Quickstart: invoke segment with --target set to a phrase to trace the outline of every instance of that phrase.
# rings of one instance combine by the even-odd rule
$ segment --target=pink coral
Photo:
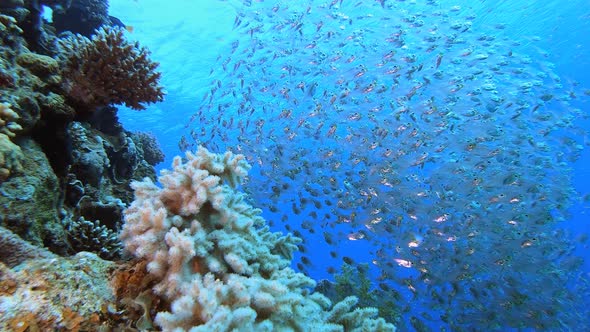
[[[158,83],[161,73],[156,71],[158,64],[149,59],[149,51],[136,43],[132,44],[127,41],[122,28],[108,27],[102,27],[91,40],[81,35],[72,36],[61,40],[62,53],[60,57],[63,63],[62,77],[63,86],[70,99],[79,105],[92,109],[113,104],[124,104],[129,107],[138,110],[142,110],[146,107],[141,103],[151,103],[162,101],[164,94],[163,89]]]

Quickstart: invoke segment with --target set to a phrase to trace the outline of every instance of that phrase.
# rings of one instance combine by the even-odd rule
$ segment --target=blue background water
[[[141,112],[121,108],[119,116],[127,129],[150,131],[157,136],[166,155],[166,160],[159,168],[169,167],[172,156],[180,153],[178,143],[181,135],[186,134],[185,126],[210,86],[209,70],[215,65],[217,56],[227,51],[228,44],[240,36],[232,28],[236,12],[231,3],[226,1],[182,0],[173,1],[149,0],[112,0],[110,4],[110,13],[134,28],[129,37],[137,40],[152,51],[152,58],[159,62],[163,76],[162,83],[167,91],[166,100]],[[472,29],[485,29],[487,24],[506,23],[504,34],[518,40],[531,36],[538,36],[542,39],[530,47],[545,49],[548,59],[556,65],[555,71],[565,80],[578,81],[586,88],[590,87],[590,5],[587,0],[565,1],[464,1],[440,1],[441,6],[459,5],[472,8],[479,15]],[[590,138],[586,136],[584,140],[585,149],[580,159],[573,165],[575,186],[581,196],[590,195]],[[578,200],[573,206],[571,219],[560,225],[580,234],[590,232],[590,202]],[[340,265],[328,260],[329,256],[318,254],[327,248],[318,243],[316,255],[308,272],[316,279],[330,277],[326,272],[325,265]],[[358,261],[370,261],[368,242],[356,241],[339,248],[342,255],[350,255]],[[586,257],[585,270],[590,274],[590,256],[588,248],[579,248],[578,253]],[[586,120],[584,127],[590,130],[590,121]],[[586,108],[584,112],[590,115],[590,110]],[[577,107],[587,107],[587,103]]]

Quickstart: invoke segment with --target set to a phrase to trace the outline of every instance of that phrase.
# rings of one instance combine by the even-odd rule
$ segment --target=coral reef
[[[54,12],[58,13],[64,11],[70,4],[71,0],[4,0],[0,5],[0,10],[4,13],[12,16],[18,21],[21,28],[21,33],[28,45],[28,49],[40,53],[47,54],[53,47],[53,42],[54,36],[52,32],[48,32],[48,27],[47,22],[42,18],[43,6],[47,6]]]
[[[124,104],[129,107],[138,110],[146,109],[142,103],[151,103],[161,101],[164,95],[163,89],[157,84],[161,74],[156,71],[158,64],[148,59],[149,51],[127,41],[124,36],[124,30],[120,28],[108,27],[102,27],[91,40],[81,35],[72,36],[60,40],[61,50],[60,56],[63,66],[62,74],[64,87],[69,97],[77,106],[92,111],[96,108],[106,106],[110,104]]]
[[[103,138],[98,135],[93,135],[81,122],[73,122],[69,124],[68,130],[73,147],[72,152],[72,162],[70,170],[73,173],[86,184],[89,184],[96,187],[99,186],[103,175],[108,167],[110,167],[110,163],[104,148],[105,143]]]
[[[129,183],[147,176],[155,178],[155,170],[144,158],[143,149],[137,147],[136,139],[119,124],[115,108],[111,106],[94,108],[90,113],[86,105],[79,105],[64,89],[65,83],[60,70],[63,63],[55,59],[67,59],[71,53],[59,55],[60,48],[38,49],[26,35],[38,29],[39,41],[55,40],[54,32],[47,22],[33,28],[31,1],[14,1],[0,5],[0,219],[0,224],[31,243],[60,254],[73,254],[80,250],[92,250],[113,260],[119,256],[118,245],[106,241],[107,247],[114,249],[113,254],[106,254],[104,248],[80,245],[86,238],[89,228],[72,231],[72,225],[83,226],[88,224],[76,222],[83,220],[96,223],[114,233],[120,230],[123,208],[134,198]],[[155,65],[147,59],[147,51],[123,41],[123,35],[115,34],[119,39],[110,60],[113,66],[127,64],[118,72],[123,78],[134,65]],[[51,6],[57,14],[69,6],[68,1],[46,1],[39,4]],[[102,92],[101,82],[87,81],[89,90]],[[103,69],[92,68],[93,63],[85,63],[84,68],[90,72],[97,72]],[[121,58],[119,63],[115,62],[117,56],[124,57],[135,54],[137,58]],[[127,84],[135,86],[134,76],[130,75]],[[157,80],[158,76],[154,73],[151,78]],[[108,236],[99,239],[107,240]]]
[[[241,155],[215,155],[202,148],[184,162],[179,157],[175,159],[174,170],[165,172],[159,179],[164,188],[155,186],[154,165],[162,161],[163,155],[152,136],[144,133],[129,133],[119,124],[113,104],[123,104],[138,110],[146,108],[144,104],[162,100],[164,93],[158,82],[157,63],[150,60],[148,50],[126,41],[122,29],[103,26],[123,24],[100,10],[72,16],[81,21],[68,23],[88,30],[72,31],[89,35],[98,28],[92,39],[79,35],[69,35],[56,42],[55,27],[40,18],[41,5],[51,6],[56,17],[89,4],[105,9],[106,1],[94,0],[13,0],[0,4],[0,255],[0,329],[13,331],[139,329],[145,330],[182,328],[200,330],[269,330],[278,329],[348,331],[395,329],[377,316],[374,308],[355,309],[358,299],[348,296],[334,306],[324,295],[310,292],[316,282],[288,267],[300,238],[270,232],[258,209],[251,207],[237,188],[250,167]],[[133,201],[133,187],[136,199],[126,211],[126,222],[122,237],[128,250],[136,259],[126,262],[109,262],[123,257],[121,240],[116,235],[121,228],[125,207]],[[98,19],[84,22],[84,14]]]
[[[121,228],[122,212],[126,204],[132,201],[132,195],[129,184],[131,180],[138,180],[144,177],[156,178],[153,168],[144,160],[140,150],[136,149],[130,134],[122,130],[116,131],[110,130],[110,135],[93,128],[91,122],[85,123],[74,121],[68,125],[68,133],[72,144],[71,160],[66,177],[65,199],[69,206],[73,208],[68,216],[63,222],[69,230],[68,236],[75,251],[84,250],[95,252],[104,258],[117,258],[121,252],[117,249],[121,246],[118,237],[109,235],[116,233]],[[94,244],[88,242],[90,232],[106,235],[95,238],[98,242]],[[99,223],[99,229],[95,229],[90,226]],[[89,226],[82,229],[76,230],[79,226]],[[111,253],[107,248],[113,249]]]
[[[18,123],[21,125],[23,134],[28,134],[36,130],[44,130],[55,119],[63,119],[72,118],[75,112],[71,105],[65,104],[65,99],[62,95],[61,82],[58,67],[58,62],[50,56],[34,53],[29,50],[23,37],[23,30],[18,26],[19,22],[13,17],[0,14],[0,101],[9,104],[11,108],[19,117]]]
[[[0,183],[7,179],[13,171],[18,171],[22,170],[21,160],[24,158],[21,151],[19,146],[12,143],[8,137],[4,134],[0,134]]]
[[[108,262],[91,253],[81,252],[70,258],[63,258],[33,246],[7,230],[0,228],[0,252],[8,255],[0,263],[0,329],[16,331],[49,330],[93,330],[126,329],[157,330],[156,325],[163,330],[244,331],[263,330],[364,331],[395,331],[394,327],[376,316],[377,308],[354,308],[359,300],[352,295],[333,305],[323,294],[310,292],[316,282],[290,268],[289,264],[299,239],[270,232],[258,209],[252,208],[236,190],[249,168],[243,157],[229,153],[217,156],[200,147],[196,154],[188,153],[186,163],[176,157],[173,171],[165,171],[159,179],[164,188],[156,187],[150,179],[134,183],[137,198],[126,212],[127,218],[122,237],[126,246],[138,259],[127,262]],[[67,227],[68,232],[83,232],[77,236],[101,246],[97,239],[104,238],[106,244],[113,239],[111,232],[97,223],[79,219]],[[71,186],[80,186],[75,180]]]
[[[11,109],[9,104],[5,103],[0,103],[0,134],[7,136],[11,138],[15,136],[17,131],[22,130],[22,127],[16,122],[19,118],[19,115]]]
[[[346,298],[332,307],[330,301],[319,293],[310,294],[309,289],[315,286],[315,281],[289,268],[291,255],[300,239],[271,232],[259,215],[261,211],[246,204],[244,195],[235,191],[250,167],[242,156],[227,152],[223,155],[214,155],[200,146],[196,154],[187,153],[185,163],[179,156],[175,158],[172,171],[164,171],[159,179],[162,190],[149,179],[132,183],[137,198],[125,212],[126,219],[121,236],[126,249],[137,257],[148,262],[146,268],[155,279],[154,296],[170,304],[170,311],[158,312],[154,322],[164,330],[180,329],[197,331],[218,330],[312,330],[316,331],[395,330],[381,318],[375,319],[377,309],[369,308],[350,310],[356,305],[357,297]]]

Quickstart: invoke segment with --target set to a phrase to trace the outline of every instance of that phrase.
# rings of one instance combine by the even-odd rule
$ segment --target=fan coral
[[[125,212],[126,219],[121,236],[126,249],[137,257],[148,261],[147,270],[157,281],[153,292],[170,305],[170,311],[159,311],[154,322],[164,330],[219,331],[270,331],[274,330],[327,331],[394,331],[395,327],[376,317],[378,309],[368,308],[351,310],[358,301],[356,297],[348,297],[333,306],[326,297],[318,293],[310,294],[310,289],[316,285],[313,280],[289,267],[291,255],[301,239],[270,232],[258,210],[245,202],[245,196],[235,190],[250,168],[243,155],[235,155],[230,152],[220,155],[213,154],[200,146],[196,154],[187,153],[185,163],[178,156],[173,161],[173,171],[164,171],[160,179],[162,189],[148,180],[132,183],[137,198]]]
[[[70,99],[76,104],[91,110],[111,104],[123,104],[138,111],[146,108],[142,103],[153,103],[163,100],[164,92],[162,87],[158,83],[161,73],[156,71],[158,64],[148,59],[149,51],[136,43],[132,44],[126,40],[123,29],[115,27],[102,27],[91,40],[81,35],[71,36],[60,40],[61,52],[63,86]]]

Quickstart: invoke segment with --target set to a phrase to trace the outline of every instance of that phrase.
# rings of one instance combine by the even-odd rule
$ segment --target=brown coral
[[[133,140],[137,145],[143,152],[143,157],[149,164],[154,166],[163,161],[164,161],[165,156],[159,145],[156,137],[154,134],[147,132],[136,132],[132,134]]]
[[[158,64],[148,59],[149,51],[136,43],[132,44],[127,41],[124,35],[123,29],[114,27],[102,27],[91,40],[80,35],[72,36],[61,40],[60,44],[63,51],[61,57],[63,64],[62,69],[63,86],[69,97],[74,103],[90,110],[112,104],[124,104],[129,107],[138,110],[145,109],[144,103],[162,102],[164,94],[163,89],[158,83],[161,73],[156,71]]]

